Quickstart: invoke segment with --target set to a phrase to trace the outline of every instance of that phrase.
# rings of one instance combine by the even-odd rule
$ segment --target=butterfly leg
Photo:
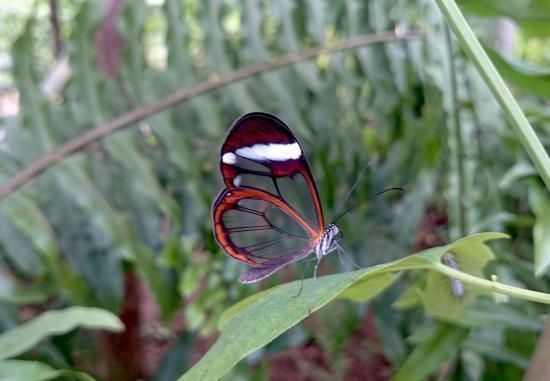
[[[322,257],[317,257],[316,263],[314,269],[312,284],[312,302],[309,307],[308,314],[311,314],[312,310],[316,303],[316,285],[317,271]]]
[[[303,290],[304,280],[306,264],[306,261],[303,261],[302,272],[301,280],[300,285],[300,287],[297,294],[293,295],[292,298],[296,298],[296,297],[300,296]]]
[[[340,249],[338,249],[337,252],[339,260],[345,272],[349,278],[350,278],[351,282],[355,282],[356,279],[351,275],[350,271],[347,267],[343,259],[342,253]]]
[[[339,243],[335,241],[334,244],[336,245],[336,249],[340,252],[338,253],[342,253],[353,266],[358,269],[359,269],[363,268],[357,264],[351,257],[352,256],[348,255]]]
[[[346,254],[342,247],[336,242],[334,242],[334,250],[336,250],[338,255],[339,260],[342,266],[342,267],[352,282],[355,282],[356,279],[352,276],[350,271],[346,265],[343,256],[346,255]]]

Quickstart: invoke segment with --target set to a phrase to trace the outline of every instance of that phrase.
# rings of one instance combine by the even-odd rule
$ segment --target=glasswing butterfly
[[[252,283],[264,279],[283,267],[315,252],[316,258],[315,274],[321,259],[332,251],[343,251],[335,238],[339,233],[338,227],[332,223],[325,227],[323,213],[315,183],[301,146],[287,125],[276,117],[267,113],[255,112],[243,115],[233,123],[221,148],[220,166],[225,186],[213,204],[213,228],[216,241],[231,257],[253,266],[240,277],[241,283]]]

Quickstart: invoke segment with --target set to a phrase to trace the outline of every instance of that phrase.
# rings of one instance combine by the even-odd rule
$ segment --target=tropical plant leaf
[[[86,307],[70,307],[70,308],[59,310],[48,311],[29,321],[0,335],[0,360],[11,358],[20,355],[33,347],[39,342],[49,336],[61,334],[65,333],[79,327],[91,329],[101,329],[116,332],[123,330],[124,326],[117,316],[108,311],[96,308]]]
[[[43,381],[68,377],[86,381],[91,381],[95,380],[94,378],[85,373],[76,371],[55,369],[48,365],[43,363],[33,361],[13,360],[4,360],[0,362],[0,380],[19,381]]]
[[[0,273],[0,300],[12,304],[19,305],[40,303],[46,300],[54,294],[56,290],[53,283],[48,279],[37,282],[37,284],[29,285],[24,285],[20,284],[12,277],[6,274]]]
[[[546,192],[534,183],[529,189],[529,202],[536,219],[533,229],[534,251],[534,259],[535,275],[538,277],[542,276],[547,271],[550,264],[550,199],[548,196],[548,192]]]
[[[424,380],[431,374],[438,369],[441,363],[450,358],[458,352],[460,345],[467,336],[469,331],[468,329],[448,325],[440,323],[430,332],[430,336],[415,347],[406,360],[390,380],[395,381],[417,381]]]
[[[509,17],[518,23],[523,30],[523,32],[529,36],[536,37],[544,37],[550,35],[550,6],[547,1],[543,0],[522,1],[508,0],[487,0],[483,1],[467,0],[460,0],[457,2],[469,12],[485,17]]]
[[[402,270],[417,269],[439,269],[441,256],[450,251],[458,251],[462,248],[469,248],[471,256],[486,252],[487,248],[483,242],[487,240],[507,237],[501,233],[480,233],[458,240],[450,245],[433,248],[400,260],[348,273],[336,274],[313,279],[304,280],[302,294],[296,296],[300,286],[300,281],[283,284],[242,301],[225,314],[223,322],[220,326],[221,332],[219,338],[202,359],[180,378],[180,380],[211,379],[219,379],[225,374],[240,360],[249,354],[265,345],[312,313],[316,311],[337,297],[346,297],[355,300],[365,301],[386,288],[396,279],[395,273]],[[450,336],[452,342],[463,338],[462,334],[454,334]],[[544,299],[550,304],[550,294]],[[311,292],[315,282],[314,298]],[[450,346],[456,351],[456,345]],[[361,291],[366,294],[360,296]]]
[[[493,63],[496,67],[501,75],[514,87],[527,93],[544,98],[550,98],[550,72],[530,67],[503,57],[495,51],[485,46],[485,50]]]

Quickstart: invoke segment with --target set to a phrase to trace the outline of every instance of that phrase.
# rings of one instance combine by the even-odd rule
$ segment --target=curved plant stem
[[[517,297],[522,299],[546,304],[550,304],[550,294],[528,290],[507,285],[494,281],[481,278],[453,269],[441,263],[437,263],[433,265],[433,269],[445,275],[464,282],[484,289],[490,291],[499,293],[510,296]]]
[[[454,0],[435,0],[438,6],[456,35],[460,43],[475,65],[486,83],[501,106],[504,110],[510,123],[522,144],[526,150],[546,185],[547,189],[550,190],[550,159],[537,136],[527,120],[525,116],[513,97],[471,29]]]
[[[238,81],[266,72],[316,57],[323,54],[328,54],[343,50],[355,48],[372,44],[417,39],[422,37],[421,33],[414,31],[404,35],[397,35],[392,32],[365,35],[361,35],[342,40],[328,46],[319,46],[300,52],[291,53],[274,60],[263,61],[234,71],[224,75],[213,75],[207,80],[178,90],[172,94],[137,108],[116,118],[101,124],[88,132],[69,141],[59,148],[41,157],[20,171],[16,175],[0,186],[0,199],[6,197],[38,175],[64,158],[81,150],[88,145],[101,139],[123,128],[146,118],[165,109],[188,100],[196,96],[209,92]]]

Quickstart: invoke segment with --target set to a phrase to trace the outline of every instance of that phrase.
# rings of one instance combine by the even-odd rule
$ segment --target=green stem
[[[465,283],[471,284],[489,291],[501,293],[502,294],[545,304],[550,304],[550,294],[527,290],[503,284],[496,281],[486,280],[451,268],[441,263],[437,263],[433,265],[433,269],[445,275],[462,281]]]
[[[543,146],[507,87],[490,60],[456,4],[454,0],[435,0],[447,21],[452,28],[462,46],[473,62],[476,66],[482,77],[505,112],[511,125],[519,139],[534,163],[548,190],[550,190],[550,159]]]
[[[449,74],[448,72],[450,105],[448,110],[452,129],[452,136],[454,137],[456,145],[454,148],[454,159],[458,175],[458,195],[455,190],[452,192],[456,195],[455,200],[457,204],[457,224],[459,228],[459,237],[465,236],[468,232],[466,210],[464,201],[467,196],[466,191],[466,175],[464,163],[465,155],[462,132],[460,121],[456,73],[454,64],[453,47],[450,28],[444,24],[444,31],[449,64]],[[455,239],[458,237],[451,237]]]

